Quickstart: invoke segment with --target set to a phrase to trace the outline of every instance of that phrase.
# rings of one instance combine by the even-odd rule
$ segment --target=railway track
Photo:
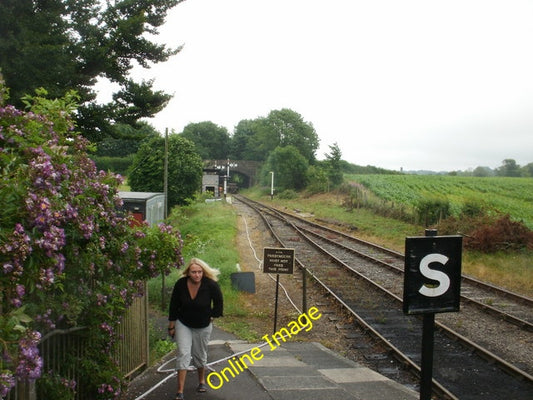
[[[403,314],[401,301],[403,286],[403,256],[399,253],[359,240],[336,230],[328,228],[238,196],[240,200],[256,210],[271,229],[281,246],[294,248],[299,265],[312,277],[313,281],[340,304],[364,330],[380,340],[390,353],[407,368],[418,374],[420,370],[421,319]],[[531,356],[532,304],[531,299],[464,277],[462,283],[462,308],[460,313],[439,314],[436,322],[434,366],[434,389],[438,397],[444,399],[531,399],[533,395],[533,360]],[[499,338],[495,341],[485,339],[495,335]]]

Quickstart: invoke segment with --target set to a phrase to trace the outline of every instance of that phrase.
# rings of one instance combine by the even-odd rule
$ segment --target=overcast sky
[[[155,79],[155,87],[175,95],[167,108],[149,122],[163,133],[165,128],[181,132],[188,123],[207,121],[226,127],[231,134],[240,120],[267,116],[271,110],[290,108],[314,126],[322,144],[316,155],[322,160],[332,144],[338,143],[344,160],[360,165],[371,165],[391,169],[465,170],[479,166],[499,167],[504,159],[513,158],[521,166],[533,161],[533,0],[441,0],[188,0],[172,10],[157,40],[173,47],[183,45],[183,50],[167,62],[144,71],[135,70],[134,78]]]

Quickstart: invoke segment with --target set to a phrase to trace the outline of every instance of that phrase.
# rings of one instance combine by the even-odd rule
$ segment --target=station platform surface
[[[215,327],[209,346],[209,369],[206,374],[213,372],[211,383],[213,387],[220,386],[216,390],[208,386],[208,393],[197,393],[198,378],[195,370],[188,371],[184,394],[185,400],[305,400],[313,399],[332,400],[413,400],[420,398],[418,393],[375,372],[335,353],[318,343],[310,342],[285,342],[273,349],[270,345],[262,343],[247,343]],[[169,354],[158,364],[148,369],[131,381],[124,400],[173,400],[176,395],[176,377],[171,371],[174,367],[173,354]],[[237,361],[241,355],[249,354],[254,347],[259,347],[260,351],[255,350],[253,364],[249,362],[248,368]],[[227,369],[225,375],[228,381],[219,379],[224,368],[228,368],[235,372],[233,377]]]

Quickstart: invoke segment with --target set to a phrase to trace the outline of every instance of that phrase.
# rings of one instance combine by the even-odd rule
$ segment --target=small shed
[[[217,198],[221,196],[220,189],[220,181],[219,170],[211,168],[203,168],[202,187],[202,193],[208,192],[213,194],[213,197]]]
[[[123,201],[122,210],[131,212],[135,219],[141,223],[145,221],[151,226],[163,221],[165,217],[164,209],[165,203],[165,197],[164,193],[152,192],[132,192],[120,191],[119,195]]]

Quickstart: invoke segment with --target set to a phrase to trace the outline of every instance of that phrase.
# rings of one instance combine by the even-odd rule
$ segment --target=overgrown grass
[[[505,287],[533,298],[533,251],[524,250],[508,253],[485,254],[477,252],[465,252],[463,259],[463,272],[484,281],[488,281],[493,283],[498,286]]]

